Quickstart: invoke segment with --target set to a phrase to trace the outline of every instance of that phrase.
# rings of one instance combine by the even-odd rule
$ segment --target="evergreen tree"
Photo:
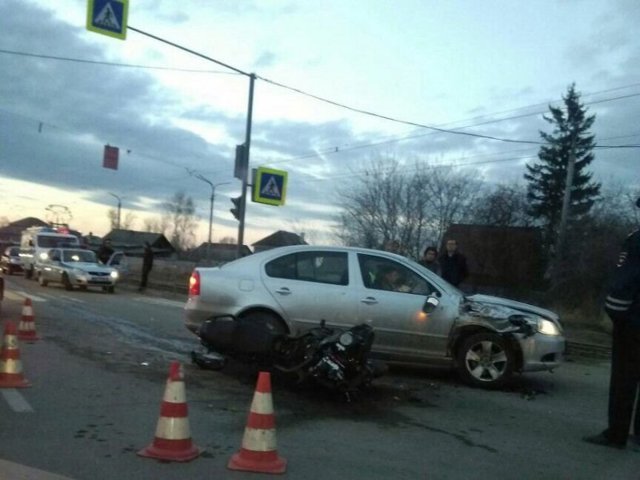
[[[528,183],[527,189],[528,213],[534,218],[542,221],[547,234],[547,242],[552,245],[555,241],[555,234],[560,223],[563,201],[566,185],[567,169],[572,148],[575,152],[575,163],[568,216],[569,222],[578,220],[589,212],[600,192],[600,183],[592,181],[592,174],[585,169],[594,160],[593,149],[595,144],[593,135],[589,131],[595,120],[595,115],[587,116],[587,109],[580,102],[580,96],[572,83],[563,99],[565,108],[549,106],[550,115],[542,117],[554,127],[552,133],[540,132],[541,137],[548,143],[540,147],[538,157],[540,161],[532,165],[526,165],[527,171],[524,176]]]

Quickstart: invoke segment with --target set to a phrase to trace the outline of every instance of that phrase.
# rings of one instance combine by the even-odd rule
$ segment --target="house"
[[[280,230],[252,244],[255,253],[266,250],[282,246],[301,245],[306,245],[308,244],[302,236],[289,232]]]
[[[222,263],[231,261],[237,259],[237,244],[233,243],[214,243],[205,242],[189,252],[188,258],[194,261],[208,260],[215,263]],[[241,249],[241,256],[246,256],[251,254],[252,252],[248,246],[243,245]]]
[[[163,234],[159,233],[137,231],[118,229],[114,229],[104,236],[103,240],[111,239],[112,247],[116,250],[121,250],[128,256],[142,256],[145,242],[149,242],[156,257],[170,257],[176,253],[175,249]]]
[[[22,234],[23,230],[32,227],[50,227],[49,223],[46,222],[34,217],[28,217],[10,223],[5,226],[0,228],[0,244],[5,245],[20,244]]]
[[[458,224],[452,224],[445,234],[440,251],[444,252],[447,238],[457,240],[459,251],[466,257],[470,275],[464,283],[475,291],[488,291],[499,293],[506,289],[538,289],[542,284],[545,263],[542,246],[542,233],[539,228],[529,227],[512,227]]]

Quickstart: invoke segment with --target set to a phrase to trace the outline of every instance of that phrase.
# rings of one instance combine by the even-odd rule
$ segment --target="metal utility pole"
[[[567,225],[570,207],[571,193],[573,185],[576,157],[576,144],[575,133],[572,133],[569,155],[567,166],[567,171],[561,216],[555,252],[554,267],[554,285],[558,284],[563,269],[561,267],[564,256],[563,255],[565,246]]]
[[[246,192],[248,184],[249,160],[251,133],[254,85],[256,77],[256,73],[249,73],[192,50],[162,38],[136,28],[128,24],[126,29],[131,30],[143,35],[194,55],[222,66],[242,75],[246,76],[250,78],[248,109],[246,128],[245,153],[245,165],[247,167],[242,180],[242,189],[238,236],[237,257],[241,256],[242,247],[244,240],[244,235],[246,203]]]
[[[209,227],[207,249],[207,260],[210,260],[210,249],[212,241],[212,232],[213,212],[215,196],[215,191],[216,187],[231,183],[229,182],[223,182],[214,184],[210,181],[198,173],[194,173],[190,172],[194,177],[205,182],[211,186],[210,206]]]
[[[247,190],[249,169],[250,149],[251,138],[252,118],[253,103],[254,85],[256,77],[254,73],[249,74],[250,81],[246,127],[245,146],[244,150],[245,158],[244,164],[246,168],[245,168],[242,180],[242,186],[241,203],[238,234],[237,258],[240,258],[242,253],[242,247],[244,243],[244,234]]]
[[[108,192],[109,194],[110,195],[117,199],[118,203],[117,204],[117,218],[116,229],[120,230],[121,220],[121,198],[117,195],[110,192]]]

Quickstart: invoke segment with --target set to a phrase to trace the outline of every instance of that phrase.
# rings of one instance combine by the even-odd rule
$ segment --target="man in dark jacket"
[[[608,416],[608,428],[598,435],[583,438],[587,442],[618,448],[625,448],[628,438],[630,425],[635,405],[634,442],[640,444],[640,401],[636,403],[637,392],[640,385],[640,230],[636,230],[625,241],[615,269],[605,302],[605,309],[613,324],[612,345],[612,356],[610,382]],[[636,204],[640,208],[640,197]]]
[[[424,251],[423,256],[420,260],[419,263],[427,268],[433,272],[439,274],[440,267],[437,258],[438,253],[437,248],[433,246],[428,246]]]
[[[465,256],[458,252],[458,247],[456,239],[448,239],[446,243],[446,250],[439,260],[440,270],[441,277],[457,288],[465,279],[469,273]]]
[[[102,244],[97,253],[97,257],[101,263],[106,264],[109,260],[114,252],[111,244],[111,240],[105,239]]]
[[[154,254],[149,242],[145,242],[143,257],[142,270],[142,276],[140,285],[139,290],[141,292],[145,290],[147,285],[148,276],[153,266],[153,262]]]

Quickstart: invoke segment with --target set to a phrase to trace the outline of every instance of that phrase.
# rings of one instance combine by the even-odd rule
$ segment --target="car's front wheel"
[[[502,387],[510,378],[513,372],[516,358],[514,351],[507,339],[495,333],[489,332],[483,332],[474,334],[464,339],[457,353],[457,365],[458,371],[463,381],[471,386],[492,389]]]
[[[42,274],[40,273],[38,276],[38,282],[40,286],[45,287],[48,285],[48,281],[45,279],[44,278]]]

